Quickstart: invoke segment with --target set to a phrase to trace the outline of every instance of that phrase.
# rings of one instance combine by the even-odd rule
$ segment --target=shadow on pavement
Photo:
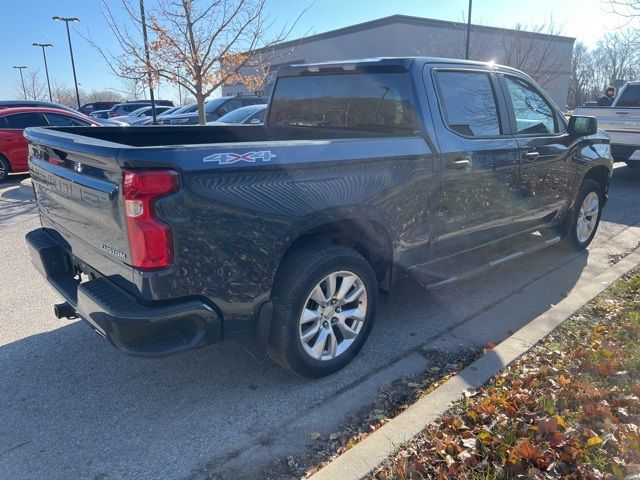
[[[83,478],[104,475],[108,478],[181,478],[211,461],[216,464],[251,445],[264,443],[267,436],[277,443],[277,430],[312,411],[313,406],[356,384],[398,358],[407,355],[426,342],[431,349],[450,348],[440,344],[441,339],[475,345],[486,341],[498,342],[564,297],[580,276],[586,264],[587,254],[567,256],[567,252],[552,249],[512,263],[510,269],[502,268],[450,288],[427,293],[410,280],[401,284],[388,302],[382,303],[370,340],[353,364],[332,377],[313,381],[294,377],[267,361],[259,361],[233,342],[162,360],[137,360],[119,354],[80,321],[0,347],[1,383],[7,387],[0,395],[0,424],[5,433],[0,436],[0,471],[6,479],[27,475],[32,478]],[[561,279],[552,283],[543,281],[549,261],[562,271]],[[494,290],[516,286],[509,295],[487,303],[486,298]],[[317,419],[321,425],[309,425],[309,431],[317,431],[327,420]],[[338,421],[349,412],[340,412],[333,421]],[[294,443],[291,454],[303,447]]]

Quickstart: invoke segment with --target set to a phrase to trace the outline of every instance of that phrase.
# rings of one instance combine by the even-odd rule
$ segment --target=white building
[[[400,15],[395,15],[282,43],[268,50],[256,50],[253,54],[269,65],[269,73],[266,84],[260,91],[268,91],[279,66],[294,63],[311,63],[325,61],[378,57],[425,56],[464,58],[466,38],[466,24]],[[566,105],[571,71],[571,64],[574,38],[478,25],[471,26],[470,56],[472,60],[491,61],[521,69],[538,81],[562,109]],[[222,95],[235,95],[249,93],[242,84],[223,86]]]

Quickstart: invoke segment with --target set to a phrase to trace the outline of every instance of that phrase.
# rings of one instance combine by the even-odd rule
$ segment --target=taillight
[[[180,186],[179,176],[174,170],[126,170],[124,176],[124,186],[125,212],[131,256],[131,266],[142,269],[155,269],[167,267],[173,263],[173,250],[172,233],[170,227],[156,218],[154,207],[155,200],[178,190]]]

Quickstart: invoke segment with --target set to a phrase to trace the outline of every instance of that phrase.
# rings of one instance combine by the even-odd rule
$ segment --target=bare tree
[[[26,69],[24,76],[24,89],[21,81],[19,79],[16,84],[16,90],[22,94],[25,99],[34,100],[45,100],[48,98],[47,91],[47,86],[45,81],[42,77],[39,69],[34,70]]]
[[[638,64],[640,60],[640,35],[637,30],[630,28],[629,29],[607,33],[598,41],[597,46],[593,53],[597,66],[606,73],[606,82],[612,84],[619,79],[632,79],[639,73]]]
[[[77,105],[77,101],[74,89],[65,84],[61,84],[55,81],[52,84],[52,95],[53,101],[70,107]]]
[[[552,83],[564,74],[567,68],[565,56],[557,54],[560,42],[558,37],[561,33],[561,28],[555,25],[552,18],[547,23],[531,26],[516,23],[514,30],[522,32],[522,35],[502,36],[500,62],[526,72],[540,84],[544,87]],[[530,33],[543,35],[531,35]]]
[[[109,89],[103,89],[101,90],[92,90],[91,92],[87,93],[82,92],[81,97],[84,103],[93,102],[120,102],[125,100],[124,96],[120,92]]]
[[[583,104],[588,99],[592,89],[595,77],[594,72],[594,60],[592,55],[585,44],[581,42],[577,42],[574,46],[572,61],[572,73],[569,86],[568,105],[572,108]]]
[[[249,87],[262,83],[263,77],[259,75],[261,59],[244,52],[272,47],[286,39],[295,25],[285,26],[270,37],[267,33],[273,29],[274,23],[266,13],[266,0],[157,0],[156,4],[147,14],[147,25],[151,58],[148,67],[145,59],[141,19],[133,0],[122,0],[122,5],[129,20],[128,25],[121,24],[113,13],[111,5],[103,0],[104,15],[111,31],[118,42],[122,52],[116,55],[87,38],[106,60],[115,74],[125,78],[145,78],[148,68],[155,84],[162,77],[174,85],[178,84],[195,97],[198,107],[200,124],[205,124],[204,101],[217,89],[223,85],[240,81]],[[246,74],[247,67],[256,69],[259,74]]]
[[[624,17],[631,19],[640,18],[640,0],[604,0],[610,7],[612,12]]]

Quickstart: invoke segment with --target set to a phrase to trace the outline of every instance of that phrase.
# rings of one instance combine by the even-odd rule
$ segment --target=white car
[[[614,160],[626,162],[631,168],[640,168],[640,81],[634,81],[624,85],[610,107],[590,106],[580,107],[575,110],[575,114],[593,116],[597,118],[598,126],[607,132],[611,139],[611,150]]]
[[[135,125],[143,121],[152,116],[152,110],[151,106],[144,106],[132,112],[128,115],[123,116],[111,117],[110,120],[114,120],[120,122],[131,125]],[[155,106],[156,116],[175,107],[169,106]]]

